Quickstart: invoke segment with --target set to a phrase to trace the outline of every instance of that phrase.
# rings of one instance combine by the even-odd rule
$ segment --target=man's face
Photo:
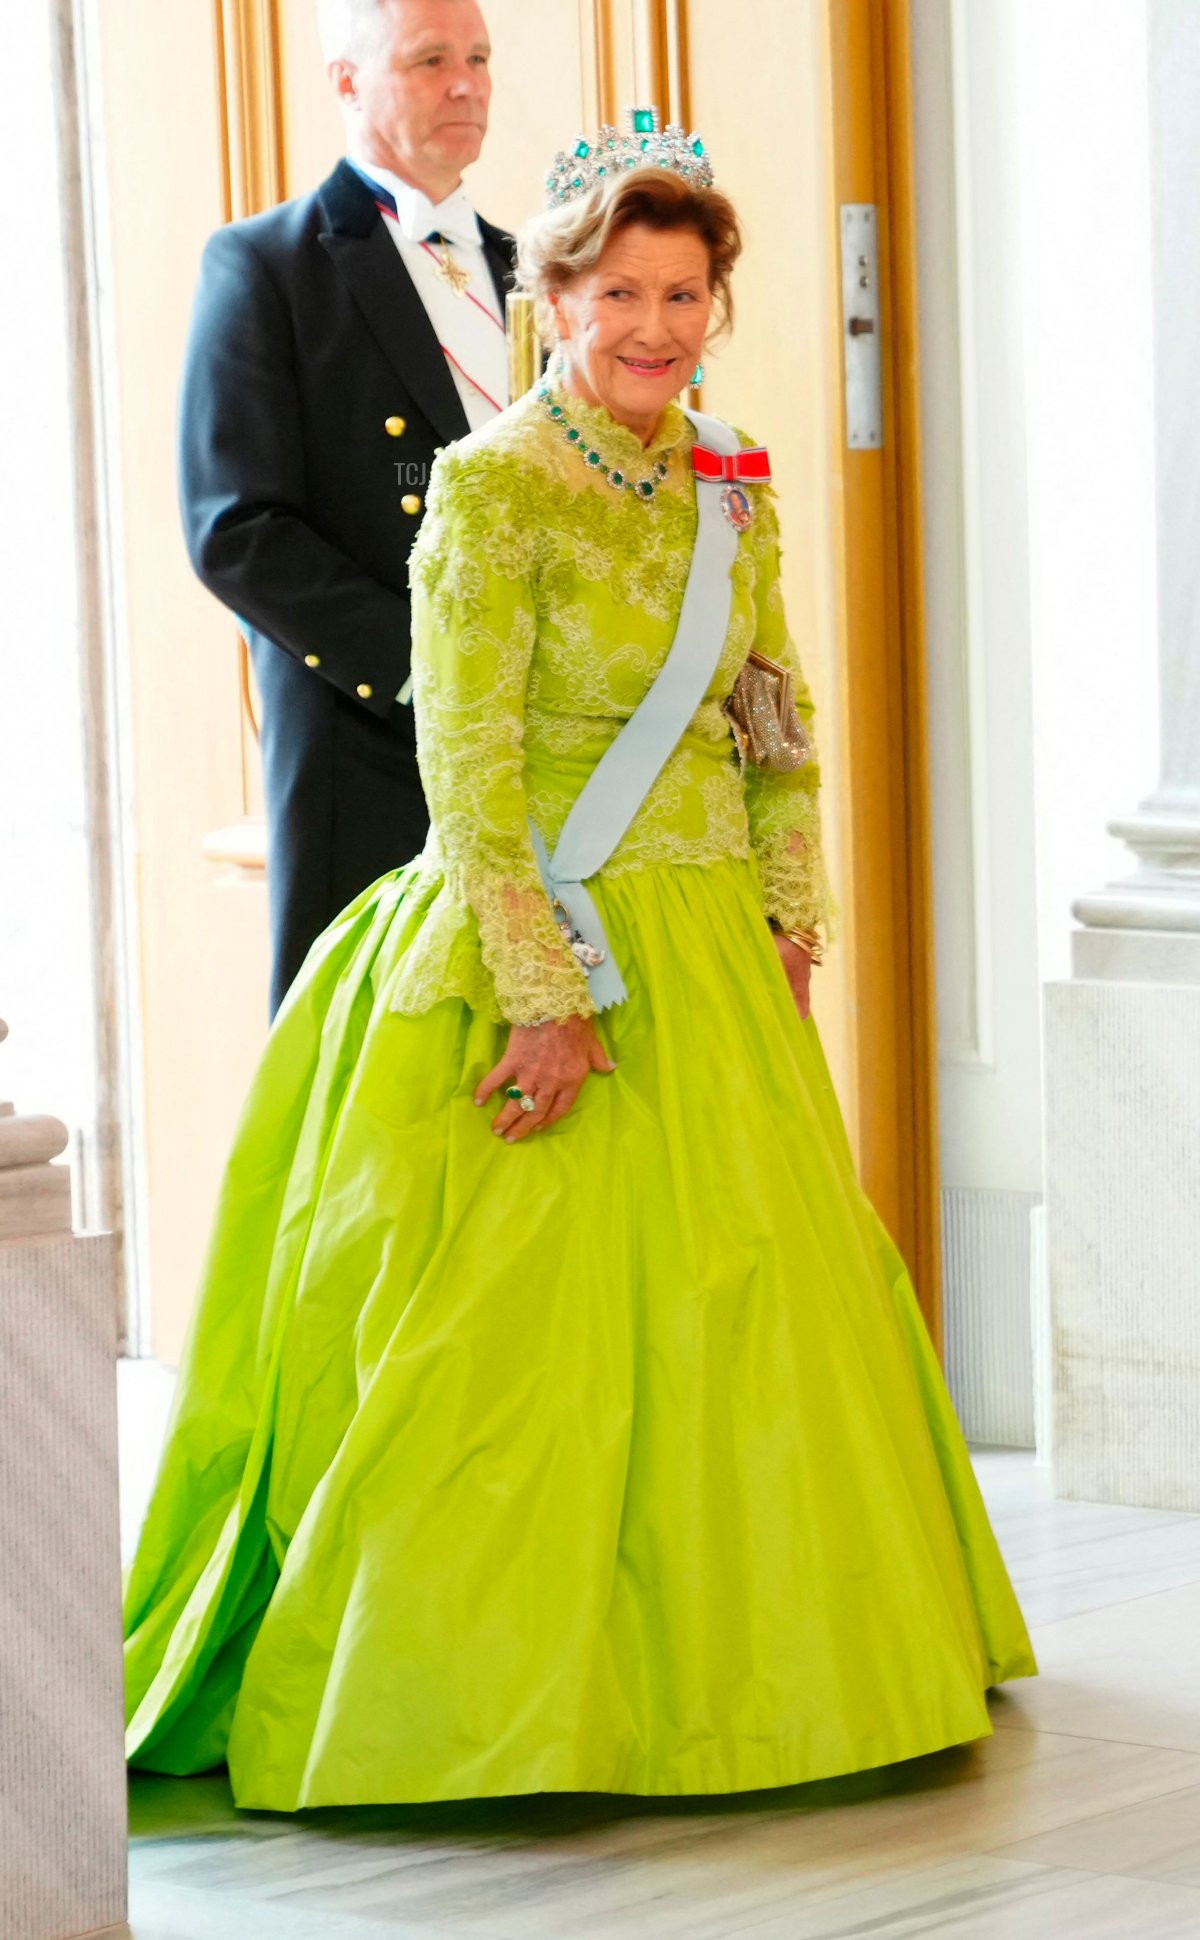
[[[487,128],[491,92],[490,47],[486,26],[475,0],[391,0],[372,40],[356,62],[333,62],[329,73],[350,121],[352,150],[361,160],[374,160],[439,200],[456,186],[464,169],[478,158]]]

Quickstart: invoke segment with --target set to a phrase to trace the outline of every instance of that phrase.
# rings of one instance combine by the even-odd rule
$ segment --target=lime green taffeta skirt
[[[887,1763],[988,1734],[987,1686],[1035,1670],[1029,1643],[905,1269],[859,1187],[814,1025],[800,1023],[763,918],[752,864],[651,869],[598,884],[598,899],[631,996],[601,1023],[618,1072],[589,1078],[575,1111],[549,1132],[508,1148],[471,1099],[507,1034],[455,1000],[413,1017],[389,1009],[391,976],[428,903],[418,866],[378,883],[320,939],[271,1035],[229,1163],[161,1470],[127,1589],[128,1754],[135,1766],[182,1775],[227,1761],[239,1805],[277,1810],[561,1790],[697,1794],[782,1785]]]

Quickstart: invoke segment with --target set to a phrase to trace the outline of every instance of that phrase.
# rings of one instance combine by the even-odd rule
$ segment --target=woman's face
[[[618,233],[595,267],[582,273],[550,300],[554,305],[568,388],[592,404],[599,404],[648,444],[664,406],[687,385],[701,356],[711,318],[710,257],[704,238],[691,229],[659,231],[637,224]]]

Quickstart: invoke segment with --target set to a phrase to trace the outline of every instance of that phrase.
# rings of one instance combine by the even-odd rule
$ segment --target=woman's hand
[[[590,1071],[611,1074],[616,1068],[600,1042],[593,1018],[576,1017],[530,1026],[513,1026],[503,1059],[482,1081],[474,1098],[477,1106],[483,1107],[496,1091],[514,1086],[536,1103],[534,1111],[525,1111],[517,1099],[506,1099],[493,1125],[493,1132],[512,1144],[559,1121],[572,1108]]]
[[[801,1019],[808,1020],[811,1008],[810,984],[813,960],[809,952],[782,933],[775,932],[774,940]]]

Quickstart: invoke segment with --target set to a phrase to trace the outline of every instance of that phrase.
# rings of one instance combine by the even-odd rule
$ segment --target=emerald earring
[[[690,381],[691,385],[695,388],[704,382],[706,373],[704,364],[702,362],[697,365]]]

